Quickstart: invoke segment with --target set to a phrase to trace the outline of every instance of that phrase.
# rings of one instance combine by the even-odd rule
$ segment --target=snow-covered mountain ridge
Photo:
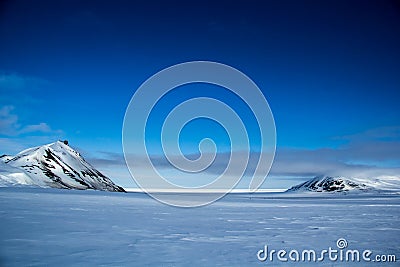
[[[400,191],[400,177],[394,176],[382,176],[375,178],[358,178],[323,176],[318,176],[307,181],[286,190],[290,192],[299,191],[326,192],[336,192],[359,191]]]
[[[2,156],[0,162],[0,185],[4,186],[11,185],[31,185],[35,186],[74,189],[91,189],[109,191],[125,192],[123,188],[115,184],[107,177],[85,161],[83,157],[66,143],[57,140],[57,142],[45,145],[24,150],[15,156]]]

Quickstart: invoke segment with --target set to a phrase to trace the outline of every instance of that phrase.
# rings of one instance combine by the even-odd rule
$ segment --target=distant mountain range
[[[123,188],[115,184],[111,180],[88,163],[84,159],[81,155],[69,146],[67,141],[57,141],[57,142],[25,150],[14,156],[10,156],[4,155],[0,157],[0,186],[19,185],[30,185],[34,186],[47,187],[71,189],[90,189],[108,191],[125,192]]]
[[[300,191],[304,192],[308,191],[317,192],[336,192],[359,191],[400,191],[400,178],[392,176],[383,176],[376,178],[371,179],[371,178],[366,179],[358,178],[337,177],[325,176],[319,176],[298,185],[292,187],[286,192],[293,192]]]
[[[123,188],[113,183],[111,179],[107,177],[92,166],[77,152],[69,146],[67,141],[57,141],[57,142],[33,148],[27,149],[14,156],[4,155],[0,157],[0,186],[16,186],[21,185],[47,187],[71,189],[89,189],[120,192],[126,192]],[[371,179],[352,178],[346,177],[318,176],[291,188],[286,192],[330,192],[369,191],[400,191],[400,177],[396,176],[383,176]]]

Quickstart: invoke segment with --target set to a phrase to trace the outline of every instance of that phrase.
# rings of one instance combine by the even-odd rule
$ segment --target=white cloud
[[[376,140],[384,141],[388,141],[399,140],[400,138],[400,126],[387,126],[385,127],[381,127],[370,129],[367,130],[363,132],[350,135],[341,136],[335,137],[335,139],[342,140],[346,140],[350,142],[358,142]]]
[[[298,178],[306,178],[320,175],[343,176],[365,178],[371,178],[384,175],[389,176],[399,175],[400,171],[400,142],[399,127],[383,127],[385,128],[372,129],[365,132],[344,137],[347,142],[341,146],[337,148],[303,149],[293,148],[284,148],[278,147],[273,165],[270,172],[270,177],[276,177],[275,182],[281,179],[286,181],[293,180],[293,184],[298,183]],[[126,169],[125,163],[122,153],[104,153],[103,157],[90,159],[99,169],[106,168],[111,175],[112,170]],[[226,167],[229,157],[229,153],[218,153],[217,157],[209,169],[205,170],[204,175],[216,175],[221,174]],[[155,166],[163,172],[168,172],[173,169],[164,156],[153,156],[152,161]],[[254,170],[258,159],[257,153],[252,152],[245,179],[249,178]],[[140,155],[131,158],[135,161],[137,168],[141,168],[143,159]],[[188,173],[181,173],[180,177],[187,177]],[[265,163],[261,168],[268,168]],[[240,165],[233,162],[233,166]]]
[[[19,121],[18,115],[14,113],[14,106],[8,105],[0,108],[0,134],[2,142],[0,142],[7,146],[11,143],[15,143],[11,140],[5,141],[7,139],[12,139],[21,138],[27,135],[27,134],[52,136],[50,137],[54,138],[56,136],[60,137],[64,133],[60,130],[53,130],[48,124],[43,122],[35,124],[22,125]]]
[[[14,108],[13,106],[3,106],[0,110],[0,135],[7,135],[9,136],[16,135],[18,131],[17,130],[20,126],[18,123],[18,117],[16,114],[12,114],[12,112]]]
[[[28,125],[22,128],[19,132],[20,134],[29,133],[35,132],[48,133],[52,132],[52,130],[48,124],[41,122],[43,123],[41,123],[34,125]]]
[[[383,155],[375,155],[385,152],[381,149],[376,149],[380,152],[375,154],[372,148],[367,154],[360,153],[359,148],[351,146],[345,149],[319,149],[313,150],[291,149],[282,149],[277,151],[277,155],[271,170],[271,175],[291,177],[310,177],[320,175],[345,176],[365,178],[383,175],[394,175],[400,173],[400,167],[397,163],[389,167],[382,163],[384,162],[375,160],[380,157],[386,161],[396,161],[396,158],[390,157],[383,158]],[[389,152],[392,149],[385,146]]]

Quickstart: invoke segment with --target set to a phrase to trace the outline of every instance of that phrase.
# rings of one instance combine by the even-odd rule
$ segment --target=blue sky
[[[67,139],[100,169],[121,183],[129,184],[126,172],[121,171],[122,162],[121,130],[125,110],[136,89],[153,74],[171,65],[194,60],[207,60],[220,62],[234,67],[248,75],[262,90],[274,114],[277,131],[277,155],[271,174],[280,177],[302,177],[329,172],[341,174],[340,170],[353,174],[370,171],[376,175],[382,173],[397,173],[400,166],[400,49],[400,9],[397,1],[234,1],[72,1],[40,1],[3,1],[0,8],[0,153],[13,154],[25,148],[50,142],[59,139]],[[226,99],[223,92],[218,92],[207,86],[193,86],[182,96],[176,96],[168,103],[195,96],[209,95]],[[197,147],[199,132],[208,122],[199,123],[183,133],[183,143],[188,152]],[[214,125],[211,134],[225,146],[224,132]],[[250,117],[239,104],[232,104],[242,111],[243,117]],[[281,186],[280,181],[271,179],[272,186]],[[150,140],[159,135],[155,130]]]

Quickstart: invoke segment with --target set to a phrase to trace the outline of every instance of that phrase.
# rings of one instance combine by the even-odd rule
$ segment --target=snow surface
[[[387,194],[377,193],[351,194],[290,193],[230,194],[219,201],[208,206],[199,208],[179,208],[167,206],[157,202],[143,193],[115,193],[89,190],[84,191],[47,188],[0,188],[0,266],[7,266],[260,266],[291,265],[274,261],[259,262],[255,254],[267,244],[271,249],[294,249],[298,250],[309,249],[321,250],[329,247],[336,248],[336,242],[340,237],[348,240],[349,248],[361,250],[370,249],[375,254],[394,254],[400,260],[400,197],[398,193]],[[294,263],[293,266],[344,266],[341,262],[324,261],[316,263]],[[398,262],[381,264],[360,262],[356,266],[400,266]]]
[[[32,179],[25,171],[21,169],[7,164],[0,160],[0,186],[4,186],[25,185],[31,185],[36,183],[32,180]]]

